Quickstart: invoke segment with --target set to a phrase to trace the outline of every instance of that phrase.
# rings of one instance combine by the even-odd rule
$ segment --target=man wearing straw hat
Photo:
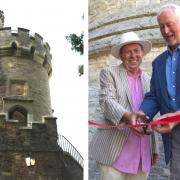
[[[119,66],[109,67],[102,70],[100,74],[100,105],[105,118],[105,124],[112,125],[123,125],[127,120],[129,115],[133,112],[138,110],[144,95],[149,89],[149,83],[150,77],[140,69],[140,64],[142,63],[142,59],[151,49],[151,42],[146,40],[142,40],[133,32],[129,32],[121,35],[119,45],[113,47],[111,52],[113,56],[121,60],[123,62]],[[158,155],[158,151],[157,138],[153,132],[150,136],[146,135],[142,135],[139,133],[145,130],[141,127],[134,129],[129,128],[123,129],[111,128],[99,128],[92,141],[91,141],[89,149],[91,157],[96,160],[98,166],[100,171],[100,180],[146,180],[152,164],[156,162]]]

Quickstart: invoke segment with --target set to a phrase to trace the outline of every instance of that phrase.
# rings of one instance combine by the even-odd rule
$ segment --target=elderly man
[[[158,56],[153,62],[153,70],[151,82],[151,89],[146,95],[144,99],[140,109],[141,110],[138,114],[133,113],[132,116],[129,116],[129,120],[136,120],[142,119],[147,114],[151,119],[159,110],[163,118],[175,115],[180,113],[180,83],[179,79],[180,75],[180,6],[173,4],[167,4],[161,8],[158,14],[157,19],[160,29],[162,35],[167,44],[167,50]],[[170,178],[172,180],[179,180],[180,178],[180,131],[180,127],[179,122],[175,122],[167,124],[155,126],[154,129],[161,133],[163,133],[162,136],[164,144],[165,156],[166,163],[170,163],[170,169],[171,173]]]
[[[122,64],[115,67],[109,67],[101,71],[100,76],[100,84],[101,88],[100,93],[100,105],[105,117],[105,123],[115,125],[124,124],[126,120],[126,116],[132,112],[138,110],[144,95],[149,89],[149,81],[150,79],[148,75],[139,68],[142,61],[143,56],[147,54],[151,49],[151,45],[150,41],[142,40],[133,32],[129,32],[121,35],[119,45],[113,47],[111,52],[114,57],[122,60]],[[158,149],[157,140],[154,133],[150,136],[146,135],[141,136],[135,132],[137,131],[131,128],[123,129],[112,129],[102,128],[98,129],[90,145],[90,149],[89,149],[91,157],[96,160],[100,171],[100,180],[146,180],[152,164],[154,164],[157,159]],[[137,130],[139,131],[143,131],[142,127]]]

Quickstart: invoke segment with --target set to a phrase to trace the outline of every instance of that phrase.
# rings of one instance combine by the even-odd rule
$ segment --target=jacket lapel
[[[141,77],[142,87],[143,95],[144,97],[145,93],[149,91],[149,83],[147,82],[148,80],[147,81],[147,76],[144,75],[144,73],[143,71]]]
[[[166,61],[168,57],[167,54],[167,50],[163,55],[163,56],[158,63],[156,67],[156,70],[158,74],[157,81],[159,77],[159,82],[161,83],[158,83],[160,87],[159,89],[162,93],[162,94],[166,101],[167,103],[168,99],[167,85],[166,76]]]
[[[126,91],[127,98],[132,108],[132,101],[131,97],[129,84],[127,75],[127,71],[125,69],[122,64],[118,67],[120,67],[119,70],[119,75],[121,79],[122,83],[122,85],[125,87],[123,87]]]
[[[178,59],[177,64],[176,77],[176,96],[178,108],[180,105],[180,93],[177,92],[180,91],[180,79],[179,81],[180,73],[180,59]]]

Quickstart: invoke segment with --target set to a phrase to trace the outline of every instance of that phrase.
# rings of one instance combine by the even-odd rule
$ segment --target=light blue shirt
[[[180,60],[180,45],[172,52],[169,48],[168,51],[168,58],[166,62],[166,74],[167,88],[169,96],[169,100],[171,107],[175,110],[177,109],[176,98],[176,75],[177,61]]]

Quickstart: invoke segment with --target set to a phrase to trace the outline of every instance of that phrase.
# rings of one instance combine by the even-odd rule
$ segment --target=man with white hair
[[[142,63],[142,59],[151,49],[151,42],[147,40],[142,40],[133,32],[129,32],[121,35],[119,45],[113,47],[111,52],[113,56],[121,60],[122,64],[115,67],[109,67],[102,70],[100,74],[100,99],[99,99],[101,108],[105,117],[104,124],[114,125],[125,124],[126,118],[132,112],[138,110],[143,98],[145,92],[149,91],[149,83],[150,79],[149,75],[140,69],[140,64]],[[158,155],[158,151],[157,138],[153,132],[152,135],[139,135],[133,128],[121,129],[115,128],[111,129],[105,128],[99,128],[92,141],[89,146],[90,156],[97,161],[100,172],[100,180],[147,180],[148,174],[152,165],[156,162]],[[138,131],[147,133],[141,126]]]
[[[180,58],[180,6],[173,4],[167,4],[161,8],[157,16],[157,20],[160,28],[160,31],[163,37],[167,44],[167,50],[158,56],[152,63],[153,69],[151,81],[151,86],[150,90],[146,95],[141,105],[139,113],[131,114],[133,115],[128,118],[134,121],[138,119],[143,119],[147,114],[151,119],[159,111],[162,116],[160,118],[173,116],[179,114],[180,114]],[[180,126],[179,122],[174,122],[172,123],[155,126],[153,127],[157,132],[162,133],[163,140],[165,153],[165,158],[167,165],[170,161],[170,170],[171,174],[170,176],[170,180],[180,180]]]

